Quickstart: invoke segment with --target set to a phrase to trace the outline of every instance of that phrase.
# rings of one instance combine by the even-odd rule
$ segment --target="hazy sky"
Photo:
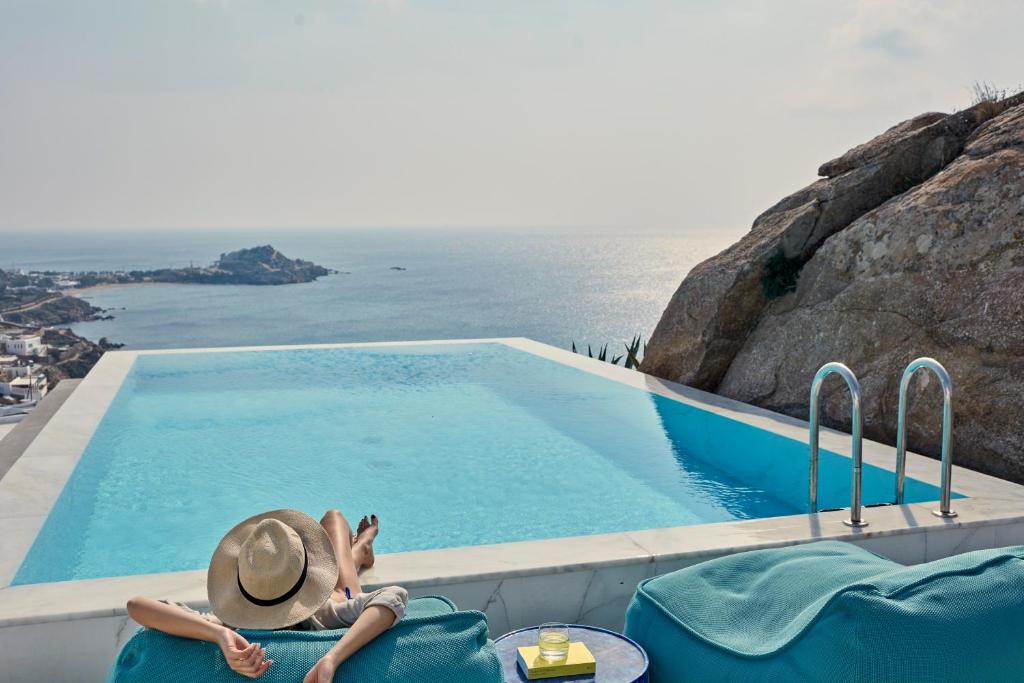
[[[980,79],[1010,88],[1024,81],[1024,4],[1018,0],[935,1],[823,0],[742,2],[618,0],[333,0],[329,2],[140,0],[117,2],[0,0],[0,230],[9,236],[20,227],[269,226],[296,225],[619,226],[636,230],[745,229],[760,210],[814,178],[817,165],[902,119],[927,110],[949,111],[970,103],[969,85]]]

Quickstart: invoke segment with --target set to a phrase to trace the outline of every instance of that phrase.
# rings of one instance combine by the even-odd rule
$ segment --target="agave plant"
[[[617,365],[624,360],[624,367],[628,369],[639,369],[640,363],[640,359],[642,355],[641,350],[646,351],[646,344],[642,343],[642,339],[641,335],[635,335],[630,343],[625,345],[625,354],[621,355],[613,355],[609,357],[609,347],[608,343],[598,348],[596,356],[590,344],[587,345],[586,355],[591,358]],[[582,354],[573,340],[571,343],[571,348],[572,352]]]
[[[643,342],[640,334],[634,336],[630,344],[626,345],[626,358],[625,367],[628,369],[639,369],[642,357],[646,352],[647,344]]]

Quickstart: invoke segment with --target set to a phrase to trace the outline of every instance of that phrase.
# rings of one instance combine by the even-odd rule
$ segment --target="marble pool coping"
[[[179,600],[201,608],[206,605],[205,570],[13,586],[9,584],[136,358],[141,355],[334,348],[361,348],[464,344],[499,343],[781,435],[807,444],[807,422],[523,338],[483,339],[171,349],[108,352],[75,389],[0,481],[0,627],[125,615],[124,602],[133,595],[143,594]],[[1024,487],[954,465],[953,488],[968,498],[954,500],[955,518],[943,520],[930,514],[936,503],[865,508],[863,516],[871,525],[854,531],[841,523],[848,513],[843,511],[575,537],[379,555],[376,566],[363,576],[367,587],[394,584],[423,589],[491,580],[577,572],[644,563],[656,572],[729,552],[794,544],[819,539],[852,540],[868,546],[906,545],[904,556],[910,561],[942,556],[942,548],[925,546],[950,542],[931,532],[957,528],[980,533],[989,548],[1023,541],[1001,536],[999,530],[1024,521]],[[907,476],[938,486],[940,466],[936,460],[908,452]],[[894,470],[895,449],[866,439],[863,443],[864,461],[889,471]],[[822,429],[821,447],[849,457],[850,436],[833,430]],[[895,538],[911,533],[916,540]]]

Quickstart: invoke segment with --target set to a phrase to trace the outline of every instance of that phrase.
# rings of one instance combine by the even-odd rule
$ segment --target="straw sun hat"
[[[224,623],[237,628],[271,630],[289,627],[309,618],[329,599],[338,579],[339,572],[331,541],[323,527],[311,517],[297,510],[283,509],[259,514],[241,522],[227,533],[213,553],[207,577],[208,598],[212,612]]]

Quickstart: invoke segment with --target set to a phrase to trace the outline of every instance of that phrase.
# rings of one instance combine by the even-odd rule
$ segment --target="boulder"
[[[732,247],[695,267],[677,290],[651,338],[643,370],[704,389],[715,390],[770,297],[790,289],[799,270],[827,238],[867,212],[935,174],[960,153],[969,134],[990,114],[991,107],[977,107],[953,115],[925,114],[895,126],[878,137],[823,165],[818,173],[829,175],[777,203],[756,219],[750,232]]]
[[[1024,173],[1024,97],[984,104],[954,115],[926,114],[901,124],[821,167],[820,173],[830,176],[787,198],[757,219],[751,232],[733,246],[694,269],[681,284],[650,341],[642,370],[805,419],[810,381],[818,367],[829,361],[844,361],[860,377],[864,395],[865,435],[883,441],[894,442],[898,383],[903,367],[916,356],[934,356],[948,368],[955,382],[955,459],[957,463],[1024,482],[1024,434],[1015,418],[1024,412]],[[913,450],[936,456],[939,448],[940,392],[924,372],[912,387],[908,442]],[[848,429],[849,405],[840,383],[828,383],[822,395],[824,423]]]

